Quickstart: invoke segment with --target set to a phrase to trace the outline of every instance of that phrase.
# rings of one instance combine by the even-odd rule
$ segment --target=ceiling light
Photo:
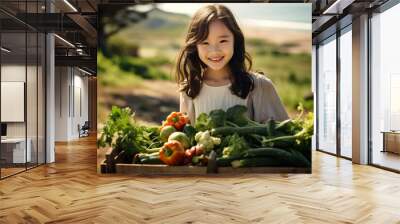
[[[1,49],[0,47],[1,51],[3,51],[7,53],[10,53],[12,51],[4,47],[1,47]]]
[[[73,48],[75,48],[75,45],[74,45],[65,39],[60,36],[56,34],[53,35],[65,43]]]
[[[322,14],[326,15],[329,14],[342,14],[344,9],[346,8],[354,2],[356,0],[337,0],[325,10],[324,11]]]
[[[78,11],[68,0],[64,0],[64,3],[68,5],[74,12],[78,12]]]
[[[78,67],[78,71],[79,70],[84,73],[90,76],[93,75],[87,71],[82,69]]]

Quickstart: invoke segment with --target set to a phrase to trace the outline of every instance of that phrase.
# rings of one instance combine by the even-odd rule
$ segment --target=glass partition
[[[318,48],[318,119],[318,149],[327,152],[336,154],[336,83],[336,35],[334,35],[320,44]]]
[[[45,48],[45,35],[39,31],[16,18],[23,18],[25,12],[32,13],[38,13],[43,11],[43,7],[44,1],[31,1],[26,5],[27,1],[16,1],[12,2],[1,2],[0,7],[10,10],[14,10],[15,15],[5,13],[0,11],[0,42],[1,50],[0,65],[1,97],[0,101],[1,121],[1,129],[2,137],[0,147],[0,178],[4,178],[37,166],[37,165],[45,163],[45,62],[46,55]]]
[[[3,126],[3,130],[1,144],[2,170],[1,169],[2,178],[22,171],[26,169],[26,162],[30,162],[31,152],[26,140],[27,127],[26,124],[26,81],[27,69],[26,62],[27,58],[26,45],[26,32],[2,32],[1,37],[2,52],[1,63],[1,122]]]

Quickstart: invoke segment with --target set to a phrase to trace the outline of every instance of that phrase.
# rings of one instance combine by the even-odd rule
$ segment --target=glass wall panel
[[[318,120],[318,149],[332,153],[336,153],[336,83],[336,36],[334,35],[319,45],[318,50]]]
[[[26,35],[25,31],[21,32],[2,32],[1,37],[1,43],[2,47],[1,54],[1,118],[3,132],[2,135],[1,146],[2,168],[1,173],[3,177],[11,175],[26,169],[26,162],[30,162],[31,154],[29,144],[27,144],[26,137],[26,81],[27,70],[26,61],[27,60]]]
[[[27,163],[28,168],[34,167],[38,165],[38,99],[38,74],[39,72],[38,67],[39,59],[38,55],[39,53],[38,49],[39,41],[38,31],[31,29],[27,29],[27,51],[28,55],[27,60],[27,106],[27,136],[28,150],[30,147],[31,155],[30,162]],[[39,5],[37,1],[28,2],[27,9],[27,13],[32,14],[37,14],[39,10]],[[31,21],[35,24],[39,23],[38,22],[38,17],[35,16],[30,19],[35,21]]]
[[[27,18],[26,12],[30,14],[30,19],[39,19],[33,14],[45,12],[44,5],[45,1],[0,1],[0,7],[5,10],[13,13],[7,14],[0,11],[0,35],[1,55],[0,59],[1,73],[1,97],[0,102],[2,138],[0,148],[0,178],[4,178],[11,175],[36,166],[45,162],[45,60],[46,56],[45,49],[45,35],[38,30],[24,23]]]
[[[38,90],[37,85],[38,73],[38,69],[37,65],[38,61],[37,43],[38,39],[37,32],[33,32],[29,31],[27,34],[28,42],[28,52],[27,75],[27,109],[27,137],[28,149],[30,148],[30,158],[28,163],[28,167],[32,167],[37,165],[38,152],[38,143],[37,139],[38,125],[38,118],[37,120],[38,113],[37,100],[38,96],[37,92]]]
[[[341,130],[340,135],[341,151],[341,155],[350,158],[352,157],[352,38],[351,25],[342,31],[340,38],[340,101],[340,117],[341,125],[340,123]]]
[[[400,65],[398,55],[400,51],[400,33],[397,28],[400,20],[400,3],[384,12],[373,16],[371,20],[372,36],[371,38],[372,42],[371,56],[372,62],[371,86],[372,90],[371,105],[372,126],[371,124],[372,144],[372,163],[393,169],[400,170],[400,102],[399,98],[400,92]]]

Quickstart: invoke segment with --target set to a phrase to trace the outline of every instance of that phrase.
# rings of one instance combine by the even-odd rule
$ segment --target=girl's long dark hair
[[[235,19],[231,11],[223,5],[214,4],[203,7],[196,12],[191,21],[185,41],[185,45],[179,53],[176,65],[176,80],[180,86],[180,90],[186,93],[189,97],[194,98],[199,94],[203,81],[203,70],[207,67],[200,59],[198,55],[196,44],[206,39],[209,33],[209,27],[210,23],[216,20],[220,20],[233,33],[234,39],[234,52],[232,57],[228,64],[232,73],[231,80],[231,92],[241,98],[245,99],[249,93],[254,89],[254,82],[250,75],[250,71],[252,64],[251,56],[245,51],[244,36]]]

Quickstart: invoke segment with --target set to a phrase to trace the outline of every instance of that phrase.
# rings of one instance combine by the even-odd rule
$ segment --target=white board
[[[24,82],[1,82],[1,122],[24,122]]]

